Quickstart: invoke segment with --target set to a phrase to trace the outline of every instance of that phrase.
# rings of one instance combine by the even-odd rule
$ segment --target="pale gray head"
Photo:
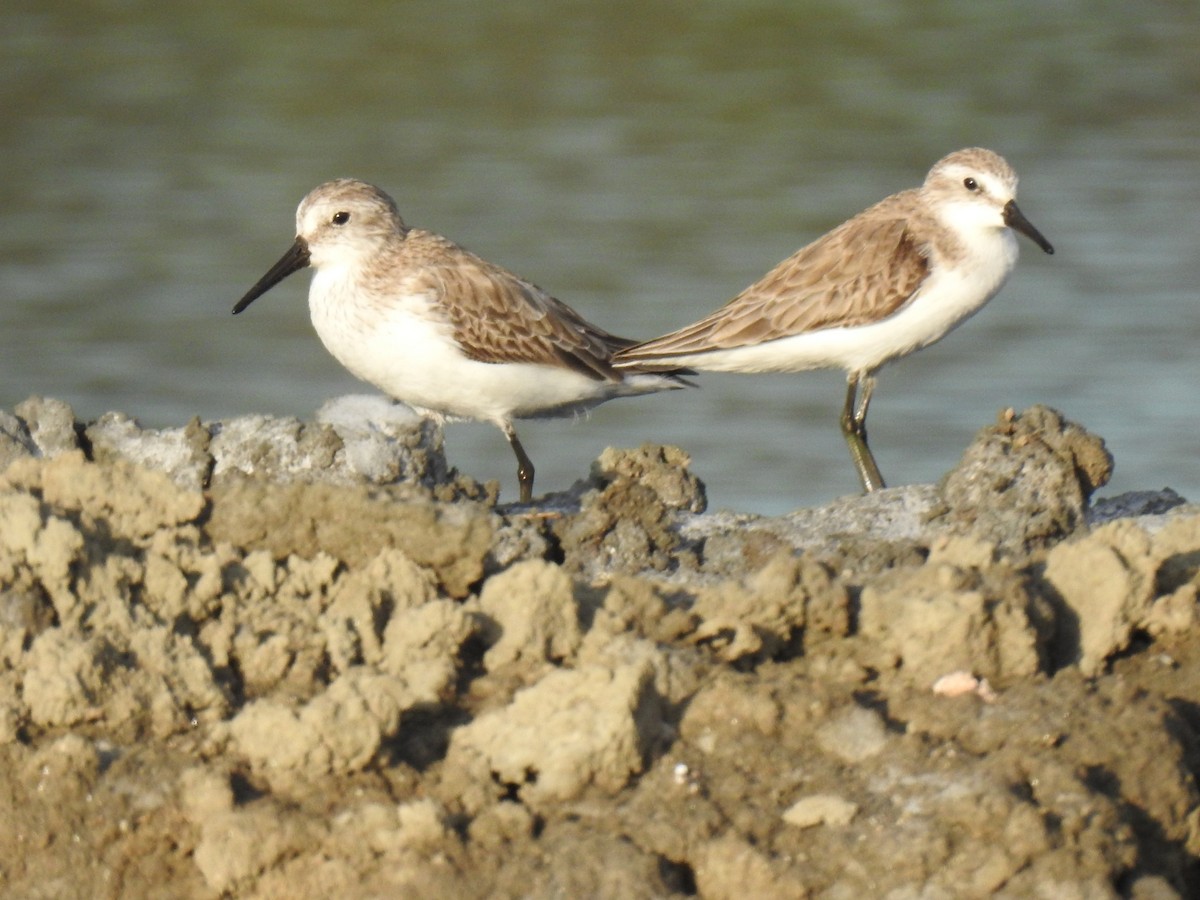
[[[378,252],[389,242],[402,237],[406,229],[392,198],[374,186],[358,180],[343,178],[324,183],[313,190],[301,201],[296,214],[296,238],[292,246],[234,307],[234,314],[239,313],[262,294],[294,272],[309,265],[318,268],[331,265],[360,263]]]
[[[303,199],[297,210],[296,219],[297,237],[308,244],[312,266],[318,268],[330,263],[348,261],[375,252],[381,246],[403,234],[405,227],[395,203],[390,196],[375,186],[353,179],[338,179],[318,186]]]
[[[1018,178],[1011,166],[998,154],[984,148],[969,148],[951,153],[936,163],[928,173],[921,191],[941,221],[960,232],[976,232],[1011,228],[1026,235],[1048,254],[1054,253],[1053,247],[1024,216],[1016,204]]]

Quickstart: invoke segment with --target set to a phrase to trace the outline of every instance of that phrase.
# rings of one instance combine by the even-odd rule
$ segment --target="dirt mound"
[[[1199,511],[1168,491],[1090,503],[1112,466],[1100,440],[1048,409],[1002,414],[939,485],[898,488],[776,518],[704,512],[703,487],[675,447],[604,452],[589,477],[535,511],[497,506],[495,492],[447,468],[436,429],[376,404],[355,400],[308,424],[262,417],[149,432],[118,413],[82,424],[64,404],[33,398],[0,424],[0,798],[0,879],[8,897],[418,896],[787,897],[1187,897],[1200,893],[1200,744]]]

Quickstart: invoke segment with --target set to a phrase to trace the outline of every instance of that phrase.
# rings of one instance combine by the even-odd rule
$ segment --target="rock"
[[[340,672],[362,663],[379,664],[384,656],[384,628],[394,629],[393,623],[405,613],[437,600],[437,581],[430,570],[419,565],[400,549],[384,549],[370,562],[339,579],[330,591],[330,600],[318,619],[325,633],[332,664]]]
[[[880,754],[884,749],[888,740],[886,725],[878,713],[863,707],[852,707],[832,718],[817,730],[817,741],[825,752],[849,764],[860,763]]]
[[[691,698],[679,727],[681,736],[690,744],[706,754],[715,752],[722,737],[732,730],[768,738],[777,736],[781,718],[780,706],[771,698],[742,685],[737,685],[722,680],[703,688]]]
[[[178,487],[198,492],[206,487],[213,462],[208,452],[211,435],[196,417],[183,428],[161,429],[143,429],[137,421],[121,413],[107,413],[87,427],[85,434],[90,446],[92,460],[99,462],[109,462],[119,459],[165,473]]]
[[[446,766],[467,773],[476,786],[498,784],[510,786],[523,801],[534,808],[549,802],[576,798],[589,785],[609,794],[619,790],[644,768],[646,757],[659,735],[661,711],[653,687],[653,670],[646,664],[609,669],[599,666],[574,671],[554,670],[532,686],[518,692],[510,706],[486,713],[453,733]]]
[[[10,463],[17,459],[38,454],[39,450],[25,422],[12,414],[5,411],[0,411],[0,472],[4,471]]]
[[[344,445],[332,427],[316,423],[305,424],[298,420],[256,415],[231,419],[214,426],[210,449],[213,456],[212,476],[215,481],[231,473],[250,475],[276,482],[306,482],[335,480],[344,484],[353,483],[353,475],[345,470],[343,449]],[[340,455],[343,459],[342,465],[336,466]]]
[[[335,404],[322,425],[264,420],[263,433],[198,424],[154,431],[113,413],[82,429],[66,405],[32,400],[0,426],[0,596],[0,868],[11,896],[82,895],[116,888],[126,896],[707,896],[1195,896],[1200,840],[1195,697],[1200,693],[1200,510],[1167,492],[1083,503],[1104,467],[1093,440],[1045,412],[1026,413],[986,433],[953,506],[931,485],[895,488],[777,517],[695,512],[701,494],[682,454],[664,447],[605,453],[594,479],[533,509],[473,501],[469,479],[440,471],[430,426],[377,399]],[[255,474],[227,470],[204,487],[210,427]],[[980,489],[1012,463],[1011,496]]]
[[[842,498],[817,509],[799,509],[785,516],[771,518],[749,514],[719,511],[701,516],[680,516],[677,529],[684,548],[701,547],[699,573],[684,569],[675,580],[694,583],[709,575],[709,582],[743,576],[748,571],[756,571],[783,547],[802,552],[841,576],[861,578],[909,561],[918,562],[924,558],[921,545],[931,541],[928,519],[939,503],[936,489],[928,484],[885,489],[863,496]]]
[[[316,421],[333,429],[342,442],[344,464],[352,475],[346,483],[363,480],[369,483],[384,484],[406,481],[432,488],[452,480],[444,455],[442,429],[432,420],[419,415],[410,408],[380,395],[348,395],[328,401],[316,412]]]
[[[483,658],[489,672],[517,662],[525,665],[547,663],[560,664],[574,655],[583,639],[579,625],[579,608],[575,598],[572,580],[561,567],[539,560],[529,560],[491,577],[485,583],[479,597],[479,607],[492,623],[489,635],[491,646]]]
[[[201,835],[194,852],[195,863],[209,889],[222,894],[240,893],[239,889],[252,883],[268,869],[312,840],[313,836],[298,813],[268,802],[241,808],[208,810],[195,816]]]
[[[802,897],[808,894],[799,878],[784,871],[768,857],[737,836],[729,834],[708,843],[703,850],[695,868],[697,889],[701,896],[715,900],[739,900],[739,898],[752,897],[768,900]]]
[[[593,467],[591,478],[572,489],[580,498],[580,510],[556,523],[555,530],[562,546],[567,569],[592,582],[611,572],[669,571],[679,565],[681,543],[677,527],[678,511],[700,512],[706,507],[703,484],[686,470],[691,458],[677,448],[648,444],[634,451],[607,449]]]
[[[1117,519],[1160,515],[1187,505],[1187,500],[1170,488],[1154,491],[1132,491],[1113,497],[1103,498],[1096,500],[1089,511],[1088,521],[1094,525]]]
[[[1046,407],[1036,406],[1019,414],[1007,409],[999,415],[997,424],[981,431],[957,467],[944,477],[938,486],[945,504],[941,524],[957,533],[974,533],[1008,552],[1022,552],[1050,546],[1084,525],[1090,495],[1110,479],[1113,462],[1101,439]]]
[[[976,570],[959,568],[947,562],[934,561],[920,567],[899,569],[877,578],[863,589],[859,603],[859,632],[881,653],[875,664],[883,667],[898,666],[906,678],[927,688],[948,671],[963,669],[997,682],[1038,673],[1049,631],[1049,615],[1028,592],[1021,574],[997,567],[985,578]],[[975,552],[968,548],[968,560]],[[951,558],[944,551],[940,559]]]
[[[50,460],[27,459],[16,461],[0,478],[0,491],[8,490],[39,493],[45,504],[57,512],[78,518],[86,530],[101,528],[118,537],[133,541],[144,541],[162,527],[180,526],[197,520],[206,507],[204,496],[197,491],[180,488],[164,474],[140,468],[123,460],[102,464],[89,463],[80,451],[62,452]]]
[[[801,798],[794,803],[783,813],[783,820],[790,825],[800,828],[807,828],[822,824],[836,826],[843,826],[849,824],[857,813],[858,805],[837,795],[827,794],[818,794]]]
[[[212,487],[212,513],[204,528],[213,541],[224,541],[250,550],[266,549],[278,560],[293,554],[306,558],[323,551],[354,567],[373,559],[384,547],[397,546],[419,565],[431,567],[450,596],[463,597],[482,575],[491,544],[492,524],[486,509],[473,504],[436,504],[428,500],[399,502],[385,494],[374,494],[366,488],[304,483],[270,484],[255,480],[230,480]]]
[[[1061,664],[1075,662],[1086,674],[1097,674],[1109,657],[1127,647],[1133,631],[1149,619],[1154,595],[1154,567],[1149,538],[1136,526],[1126,521],[1117,521],[1101,527],[1083,539],[1058,545],[1047,556],[1044,577],[1064,614],[1060,618],[1056,655]]]
[[[849,600],[845,589],[834,581],[824,567],[806,557],[795,557],[790,550],[781,550],[756,573],[737,582],[730,581],[701,591],[691,611],[700,619],[693,639],[714,646],[721,658],[731,662],[750,656],[769,658],[783,651],[804,630],[841,636],[849,631]]]
[[[394,737],[399,726],[401,713],[420,703],[438,699],[415,693],[400,679],[355,668],[337,678],[327,690],[299,709],[294,711],[278,700],[258,700],[246,706],[230,723],[230,732],[239,753],[266,776],[286,785],[289,779],[358,771],[372,761],[384,740]]]
[[[45,727],[59,727],[68,726],[98,718],[103,701],[102,686],[106,672],[96,648],[85,642],[73,640],[57,628],[44,633],[31,645],[28,658],[24,663],[23,699],[33,723]]]
[[[23,424],[36,448],[36,455],[48,458],[80,449],[79,430],[72,407],[57,399],[34,396],[17,405],[14,411]]]
[[[546,850],[542,865],[530,868],[507,858],[496,880],[494,895],[511,897],[618,898],[625,900],[656,900],[673,894],[663,876],[664,867],[660,859],[624,836],[591,827],[584,821],[557,820],[549,822],[542,830],[537,842]],[[591,859],[604,859],[605,865],[597,867],[586,864]]]
[[[47,596],[60,623],[69,623],[80,617],[84,612],[73,574],[87,556],[87,539],[67,517],[56,515],[29,490],[7,483],[9,472],[25,463],[21,459],[0,477],[0,532],[4,538],[0,543],[0,571],[8,573],[4,580],[15,590]]]

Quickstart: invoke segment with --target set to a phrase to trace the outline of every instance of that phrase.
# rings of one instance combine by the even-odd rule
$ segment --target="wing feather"
[[[620,363],[736,348],[826,328],[851,327],[891,315],[907,303],[930,271],[925,242],[914,236],[912,215],[916,191],[906,191],[888,198],[796,252],[711,315],[683,329],[637,345],[619,354]]]
[[[410,290],[434,294],[446,311],[455,338],[468,358],[487,363],[525,362],[575,370],[593,379],[619,381],[625,376],[610,363],[614,353],[636,342],[609,334],[536,285],[437,236],[425,232],[418,239],[441,242],[440,252],[425,254],[410,284]]]

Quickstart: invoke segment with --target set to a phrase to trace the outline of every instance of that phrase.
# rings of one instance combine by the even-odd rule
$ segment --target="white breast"
[[[370,297],[335,268],[325,268],[315,274],[308,298],[313,325],[328,351],[354,375],[420,411],[444,418],[476,419],[498,423],[514,418],[573,414],[615,396],[674,387],[658,376],[634,377],[621,382],[596,380],[570,369],[525,363],[486,363],[467,358],[456,341],[451,326],[439,316],[432,294],[404,292],[402,282],[396,294],[384,299]]]
[[[968,245],[967,257],[953,266],[934,261],[931,272],[908,302],[893,314],[870,324],[822,329],[733,349],[709,351],[671,359],[681,365],[712,371],[743,372],[796,372],[820,368],[839,368],[849,371],[870,371],[937,341],[980,309],[999,291],[1013,270],[1017,256],[1017,244],[1010,229],[992,230],[978,235],[973,245]]]

